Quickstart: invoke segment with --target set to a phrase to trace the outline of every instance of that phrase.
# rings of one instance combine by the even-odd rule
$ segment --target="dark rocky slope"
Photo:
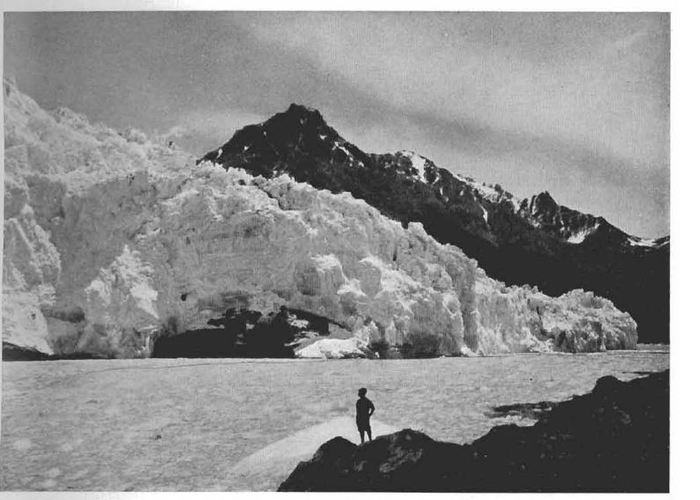
[[[311,460],[300,463],[280,487],[280,491],[368,491],[559,492],[669,492],[669,371],[627,382],[622,382],[611,376],[600,378],[591,393],[557,404],[545,404],[552,409],[541,413],[541,420],[532,427],[499,426],[471,444],[461,445],[433,440],[425,434],[408,429],[378,438],[359,447],[339,436],[322,445]]]
[[[366,153],[344,139],[326,123],[319,112],[293,104],[286,112],[277,114],[262,124],[247,126],[240,130],[222,147],[205,155],[203,159],[217,162],[226,167],[244,168],[251,173],[268,177],[286,173],[317,188],[337,192],[346,191],[376,207],[386,215],[405,224],[411,221],[422,222],[427,232],[440,241],[458,246],[468,255],[477,259],[490,276],[510,284],[533,284],[549,295],[558,295],[571,289],[582,288],[611,299],[618,308],[631,314],[637,322],[640,342],[669,342],[669,237],[649,242],[629,235],[600,218],[561,206],[546,192],[520,201],[498,186],[490,187],[452,173],[417,155],[406,152],[379,155]]]

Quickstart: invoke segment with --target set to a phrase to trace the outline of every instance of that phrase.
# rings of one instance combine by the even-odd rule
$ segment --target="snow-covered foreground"
[[[590,354],[526,354],[491,357],[377,361],[363,360],[235,360],[149,359],[2,363],[2,432],[0,442],[0,490],[246,490],[275,489],[298,461],[309,457],[319,444],[336,434],[355,439],[352,419],[357,388],[366,386],[377,408],[374,424],[379,434],[407,426],[429,433],[433,438],[460,442],[471,441],[502,421],[485,416],[494,405],[562,399],[591,390],[597,378],[610,373],[624,380],[639,376],[633,372],[668,369],[669,353],[657,348],[650,350],[624,351]]]

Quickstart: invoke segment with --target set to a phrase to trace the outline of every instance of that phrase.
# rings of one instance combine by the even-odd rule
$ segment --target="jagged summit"
[[[503,204],[530,226],[542,230],[568,244],[580,245],[600,230],[618,243],[630,247],[654,247],[662,245],[664,238],[650,240],[630,235],[612,225],[603,217],[586,214],[558,204],[547,190],[522,200],[497,185],[488,185],[439,167],[429,159],[411,150],[406,149],[387,154],[367,154],[345,139],[327,123],[319,110],[293,102],[286,111],[275,114],[263,123],[247,126],[235,132],[232,138],[220,148],[210,152],[197,162],[209,160],[227,167],[238,166],[267,177],[285,172],[314,185],[314,171],[326,167],[336,167],[334,174],[341,175],[339,167],[360,167],[366,170],[384,170],[389,177],[393,172],[405,180],[437,188],[439,200],[449,203],[465,196],[471,199],[462,201],[471,208],[470,214],[484,220],[484,230],[489,231],[489,215],[493,205]],[[343,182],[332,182],[327,186],[320,186],[335,191],[347,190],[357,195],[355,191],[346,189]],[[367,175],[353,168],[353,175]],[[455,193],[445,195],[446,189]]]
[[[550,213],[558,211],[559,206],[548,191],[544,191],[532,197],[530,205],[534,212],[548,212]]]
[[[286,111],[274,115],[263,123],[247,126],[235,132],[231,139],[220,148],[205,155],[200,161],[207,160],[226,165],[245,164],[254,164],[259,173],[269,176],[281,170],[284,162],[298,162],[308,158],[319,158],[332,164],[341,163],[362,163],[368,159],[364,153],[341,137],[336,130],[328,125],[318,110],[292,103]]]
[[[224,145],[203,157],[227,168],[242,168],[255,175],[271,177],[285,173],[297,180],[337,193],[345,191],[377,208],[385,215],[402,223],[421,222],[429,234],[441,242],[453,244],[478,261],[489,273],[509,284],[532,284],[550,294],[560,294],[575,288],[582,288],[600,293],[632,313],[640,325],[640,334],[647,342],[668,340],[668,238],[649,240],[627,234],[601,217],[583,213],[561,205],[546,191],[526,199],[519,199],[498,185],[487,185],[437,166],[429,159],[409,150],[383,154],[366,153],[345,139],[325,121],[318,111],[294,104],[284,112],[275,115],[263,123],[241,129]]]
[[[523,216],[529,219],[534,226],[559,237],[568,243],[578,245],[587,241],[599,232],[606,232],[608,238],[616,240],[617,244],[624,244],[624,240],[630,236],[612,225],[602,217],[583,213],[558,204],[547,190],[522,201],[520,211]]]
[[[291,103],[288,109],[279,115],[297,116],[302,117],[312,117],[317,118],[325,122],[319,111],[315,108],[310,107],[305,105],[295,103]]]
[[[294,103],[292,103],[286,111],[274,115],[262,124],[263,128],[274,137],[278,135],[293,135],[295,133],[309,138],[314,135],[331,135],[338,136],[337,132],[329,127],[320,112],[316,109]]]

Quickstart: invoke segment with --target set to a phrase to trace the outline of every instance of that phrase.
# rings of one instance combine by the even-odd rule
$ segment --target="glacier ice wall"
[[[24,94],[5,83],[5,176],[3,282],[3,342],[51,354],[89,353],[120,357],[149,357],[156,337],[201,329],[236,306],[267,313],[284,306],[306,311],[334,320],[345,334],[341,339],[324,338],[297,350],[300,357],[339,357],[364,354],[377,348],[415,347],[408,355],[456,355],[543,351],[591,351],[636,347],[636,323],[609,301],[578,289],[555,299],[529,287],[507,287],[485,275],[476,262],[454,247],[437,243],[417,223],[404,227],[348,194],[333,194],[283,176],[273,179],[255,178],[237,169],[227,171],[209,162],[195,167],[193,158],[133,130],[119,133],[65,109],[48,114]]]

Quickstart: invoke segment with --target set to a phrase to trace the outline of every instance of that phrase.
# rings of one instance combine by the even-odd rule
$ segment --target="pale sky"
[[[19,88],[49,109],[64,105],[116,128],[132,126],[151,132],[178,131],[181,145],[200,155],[226,141],[238,127],[263,120],[294,102],[316,108],[344,137],[366,151],[380,153],[411,149],[433,160],[438,165],[488,183],[498,183],[521,198],[548,190],[560,204],[604,217],[627,232],[644,237],[658,237],[669,233],[669,15],[656,13],[614,14],[544,13],[153,13],[53,13],[5,14],[5,75],[16,78]]]

